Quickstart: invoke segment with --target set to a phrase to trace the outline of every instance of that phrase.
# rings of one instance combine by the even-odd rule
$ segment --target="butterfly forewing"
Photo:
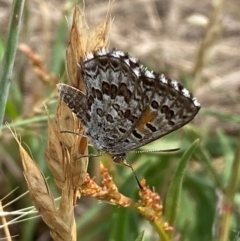
[[[181,127],[193,119],[200,109],[200,105],[194,97],[180,84],[176,81],[168,79],[162,74],[158,74],[150,71],[145,68],[135,59],[130,57],[125,53],[120,51],[114,50],[110,52],[100,48],[99,50],[86,55],[79,64],[81,73],[87,89],[86,95],[72,87],[61,84],[58,86],[60,94],[63,99],[77,116],[81,119],[87,130],[86,134],[91,138],[93,145],[99,150],[104,151],[114,156],[122,154],[146,144],[163,136]]]

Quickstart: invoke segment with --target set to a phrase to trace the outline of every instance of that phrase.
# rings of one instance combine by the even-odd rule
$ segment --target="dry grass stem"
[[[54,239],[58,241],[62,240],[75,240],[72,234],[72,229],[74,229],[74,219],[72,213],[68,211],[68,217],[71,216],[71,219],[67,218],[65,213],[64,217],[62,217],[63,213],[61,209],[61,204],[59,209],[56,208],[54,199],[52,194],[49,188],[45,178],[39,167],[33,159],[29,155],[22,146],[20,141],[14,133],[12,133],[18,144],[22,162],[24,173],[25,178],[27,182],[30,194],[36,208],[41,215],[45,223],[49,226],[51,230],[51,234]],[[69,204],[69,207],[71,207],[73,213],[73,205]]]
[[[12,240],[11,237],[10,233],[7,223],[6,217],[2,215],[1,216],[1,222],[3,227],[6,240],[6,241],[10,241]],[[4,212],[3,211],[2,203],[0,200],[0,213]]]
[[[83,183],[87,171],[88,157],[78,158],[82,155],[88,155],[88,143],[87,139],[84,135],[85,130],[80,121],[61,100],[58,103],[56,115],[56,124],[49,120],[49,129],[50,133],[48,157],[48,162],[58,184],[60,187],[66,180],[66,178],[71,180],[73,190],[76,191],[75,195],[77,195],[77,189]],[[78,70],[78,63],[85,53],[106,46],[107,43],[106,36],[109,30],[110,18],[108,13],[106,20],[101,23],[92,30],[88,28],[84,15],[84,13],[80,8],[76,6],[74,12],[73,21],[71,29],[68,47],[66,53],[66,68],[70,84],[84,92],[85,92],[85,86]],[[58,171],[60,167],[61,167],[62,172],[60,176]],[[67,131],[73,133],[61,133],[61,131]]]
[[[51,86],[55,86],[58,82],[59,81],[56,75],[52,74],[49,74],[43,60],[42,60],[41,56],[35,53],[28,45],[24,44],[20,44],[18,47],[18,49],[28,57],[31,62],[33,69],[35,73],[42,82],[46,85]]]
[[[88,143],[87,139],[84,135],[84,129],[79,120],[60,99],[57,106],[56,116],[55,120],[49,118],[48,125],[48,149],[46,153],[47,162],[55,180],[56,184],[61,190],[61,197],[58,209],[55,205],[55,201],[44,176],[37,164],[28,154],[22,146],[16,134],[12,133],[18,144],[23,166],[25,179],[26,179],[30,193],[36,208],[41,215],[45,223],[50,227],[52,238],[57,241],[72,241],[76,240],[76,228],[74,216],[74,206],[76,198],[80,197],[78,189],[84,181],[87,171],[88,161],[87,157],[78,159],[83,155],[87,155],[88,151]],[[68,48],[66,54],[66,63],[67,71],[70,83],[84,92],[84,85],[79,73],[77,66],[80,58],[84,56],[85,52],[96,50],[97,48],[106,46],[106,35],[108,31],[110,23],[110,18],[108,13],[106,20],[92,30],[88,28],[82,11],[77,7],[75,7],[73,21]],[[29,47],[21,44],[20,48],[32,61],[36,74],[46,82],[49,76],[40,57],[32,52]],[[63,133],[65,131],[71,133]]]
[[[213,9],[208,23],[205,36],[199,48],[195,64],[193,68],[194,88],[195,89],[200,86],[201,80],[201,74],[205,66],[210,60],[210,59],[213,55],[213,51],[214,49],[213,47],[215,43],[219,38],[221,34],[222,30],[222,25],[221,20],[220,20],[223,7],[224,0],[212,0],[212,5]]]

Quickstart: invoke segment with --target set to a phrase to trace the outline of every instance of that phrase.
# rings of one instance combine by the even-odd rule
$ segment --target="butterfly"
[[[192,120],[197,114],[200,109],[200,105],[196,98],[185,88],[181,84],[174,80],[168,78],[163,74],[159,74],[149,70],[141,64],[136,58],[130,57],[127,53],[114,49],[111,51],[102,48],[86,54],[79,62],[79,70],[84,82],[86,86],[86,94],[76,88],[62,83],[57,85],[58,90],[62,99],[81,121],[86,128],[86,135],[90,138],[93,145],[99,152],[105,152],[111,155],[114,161],[118,163],[125,159],[126,153],[140,147],[180,128]]]

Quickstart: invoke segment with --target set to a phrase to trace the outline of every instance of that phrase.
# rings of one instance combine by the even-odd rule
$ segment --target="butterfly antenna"
[[[137,154],[142,153],[155,153],[170,152],[174,152],[180,150],[180,148],[172,148],[174,149],[159,150],[145,150],[131,151],[128,153],[133,153]]]
[[[139,189],[143,190],[141,189],[143,189],[142,185],[141,185],[136,173],[132,166],[133,165],[130,165],[125,159],[124,161],[123,159],[122,164],[130,168],[131,169],[134,176],[138,185]]]

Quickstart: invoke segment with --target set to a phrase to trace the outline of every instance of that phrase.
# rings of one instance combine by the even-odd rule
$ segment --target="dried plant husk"
[[[83,184],[86,177],[88,161],[88,138],[84,135],[85,130],[79,119],[71,111],[60,98],[57,104],[56,118],[52,120],[49,116],[48,125],[48,149],[46,152],[46,159],[49,167],[53,175],[56,184],[61,191],[59,207],[56,206],[53,195],[41,170],[35,161],[30,156],[23,147],[16,134],[12,132],[18,144],[24,171],[24,175],[28,185],[29,191],[35,206],[41,215],[44,221],[51,230],[51,235],[54,240],[61,241],[73,241],[77,240],[76,235],[76,227],[74,215],[74,207],[77,197],[80,197],[79,191],[79,187]],[[110,24],[110,18],[108,13],[105,20],[92,30],[89,29],[86,23],[83,12],[80,8],[76,6],[74,12],[72,27],[70,33],[69,43],[66,53],[66,66],[68,77],[70,84],[85,92],[84,83],[77,68],[79,60],[83,57],[86,52],[95,50],[101,47],[105,47],[107,43],[106,36],[108,32]]]
[[[49,166],[55,179],[56,184],[61,188],[65,187],[66,178],[70,178],[72,185],[71,189],[75,190],[74,199],[78,196],[78,189],[84,181],[86,176],[88,161],[88,140],[85,135],[85,129],[81,122],[71,111],[63,101],[59,99],[57,106],[56,117],[56,121],[49,120],[49,146],[47,154],[46,154]],[[108,13],[105,20],[92,29],[88,27],[84,16],[84,12],[77,6],[75,6],[73,19],[68,46],[66,52],[66,68],[69,84],[79,89],[84,93],[86,92],[85,85],[78,68],[78,64],[81,58],[83,58],[86,52],[93,51],[101,47],[106,47],[107,43],[107,35],[110,25],[110,16]],[[66,177],[66,173],[68,173],[69,177]]]

